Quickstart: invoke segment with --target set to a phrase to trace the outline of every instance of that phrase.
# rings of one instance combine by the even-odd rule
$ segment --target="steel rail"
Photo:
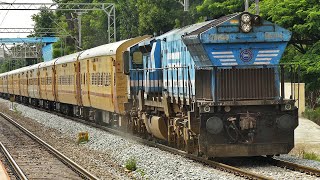
[[[45,142],[41,139],[19,124],[20,123],[15,122],[12,118],[5,114],[1,112],[0,111],[0,116],[1,116],[11,123],[26,134],[31,138],[38,142],[38,143],[42,145],[59,159],[65,163],[69,166],[74,170],[81,174],[79,175],[86,179],[97,180],[98,178],[79,165],[64,155],[47,143]]]
[[[264,157],[259,157],[263,160],[267,162],[272,165],[288,169],[295,171],[297,171],[305,173],[309,175],[311,175],[315,176],[320,177],[320,171],[319,169],[311,168],[313,167],[308,167],[297,164],[282,160],[272,158]]]
[[[186,152],[181,150],[151,141],[141,138],[137,136],[134,136],[130,133],[129,133],[111,128],[104,126],[98,124],[74,117],[72,117],[56,112],[47,110],[37,107],[35,107],[36,109],[50,113],[78,122],[100,129],[104,130],[112,134],[127,138],[148,146],[157,148],[161,150],[166,151],[170,153],[182,156],[194,161],[202,163],[214,168],[215,169],[231,173],[237,176],[244,177],[249,179],[262,180],[271,180],[272,178],[257,174],[250,172],[228,165],[218,162],[206,159]]]
[[[1,150],[9,162],[11,166],[12,166],[14,170],[16,175],[17,175],[20,180],[28,180],[28,178],[26,176],[15,161],[11,155],[2,143],[0,141],[0,146]]]

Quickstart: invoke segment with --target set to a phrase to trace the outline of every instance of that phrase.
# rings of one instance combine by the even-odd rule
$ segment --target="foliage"
[[[320,5],[318,0],[265,0],[260,3],[262,17],[292,31],[293,35],[291,43],[299,52],[303,54],[307,53],[308,49],[312,48],[315,43],[320,40],[319,28],[320,26]]]
[[[146,173],[145,172],[143,169],[138,169],[137,172],[139,172],[142,178],[144,177]]]
[[[204,1],[201,5],[197,6],[197,10],[203,18],[215,19],[225,15],[230,14],[237,12],[243,11],[244,9],[244,1],[234,0],[204,0]]]
[[[147,34],[159,34],[164,33],[176,27],[179,27],[194,23],[198,20],[196,6],[202,3],[202,0],[195,0],[190,2],[190,12],[183,12],[183,7],[178,0],[160,0],[156,1],[152,0],[55,0],[55,2],[67,3],[116,3],[116,26],[118,30],[116,35],[118,40],[126,39]],[[109,42],[108,35],[108,17],[105,11],[98,10],[96,11],[88,11],[82,14],[82,34],[82,45],[81,49],[86,49],[98,46]],[[56,43],[54,53],[55,57],[79,51],[80,47],[77,47],[79,38],[78,31],[79,30],[78,21],[79,15],[72,11],[59,11],[55,13],[54,22],[49,22],[56,27],[64,30],[68,32],[69,36],[61,42],[66,42],[63,48],[63,52],[57,48],[59,48],[61,43]],[[35,21],[36,26],[43,27],[47,27],[47,24],[43,22]],[[40,17],[44,16],[43,21],[48,14],[41,12],[34,17]],[[111,29],[111,34],[113,33],[113,29]]]
[[[306,98],[308,106],[313,109],[317,106],[319,105],[320,85],[320,41],[316,43],[310,48],[308,50],[305,54],[302,54],[298,52],[296,54],[293,58],[293,62],[298,63],[301,67],[301,80],[306,83],[306,93],[307,97]]]
[[[317,108],[313,109],[311,109],[307,108],[303,115],[305,117],[311,120],[319,125],[320,125],[320,107]]]
[[[281,62],[301,64],[301,78],[302,82],[306,83],[306,95],[307,105],[313,109],[319,105],[320,85],[320,36],[319,32],[320,28],[320,5],[318,0],[265,0],[260,3],[261,11],[261,16],[268,20],[288,29],[292,32],[292,38]]]
[[[49,12],[46,8],[42,8],[44,9],[40,10],[40,13],[32,15],[32,19],[35,23],[34,30],[35,28],[35,33],[32,35],[30,35],[34,37],[37,36],[53,36],[56,34],[49,32],[42,32],[44,31],[40,29],[43,28],[54,28],[54,24],[55,16],[54,12],[50,11]]]
[[[116,6],[116,11],[119,28],[119,33],[120,39],[125,39],[137,36],[139,35],[139,30],[137,26],[139,22],[139,15],[137,7],[137,1],[139,0],[119,0]]]
[[[306,159],[311,160],[320,161],[320,156],[312,152],[311,153],[305,152],[303,154],[303,158]]]
[[[125,164],[125,168],[131,171],[135,171],[137,168],[137,163],[135,158],[134,157],[130,157],[126,162]]]
[[[26,62],[23,60],[6,59],[5,59],[0,62],[0,73],[7,72],[7,71],[16,69],[26,66]]]

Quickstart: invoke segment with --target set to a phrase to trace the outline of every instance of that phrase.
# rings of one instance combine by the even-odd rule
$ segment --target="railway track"
[[[277,169],[277,173],[281,174],[281,173],[285,174],[288,172],[292,172],[294,177],[297,176],[296,178],[298,179],[302,178],[311,179],[317,179],[320,175],[320,170],[314,168],[293,163],[282,160],[280,160],[275,157],[274,158],[272,157],[259,156],[255,157],[245,157],[223,158],[214,158],[215,161],[230,165],[231,166],[237,167],[241,169],[245,169],[249,171],[253,171],[258,167],[259,167],[261,172],[262,170],[264,175],[275,173],[273,172]]]
[[[167,151],[171,153],[180,155],[195,161],[205,164],[214,168],[220,170],[235,174],[235,175],[250,179],[264,179],[268,180],[273,178],[247,171],[237,167],[216,161],[212,160],[205,159],[192,154],[189,154],[183,151],[161,144],[134,136],[130,135],[130,134],[107,127],[98,125],[94,123],[88,122],[81,119],[76,118],[63,115],[61,116],[78,121],[82,123],[96,127],[117,135],[124,137],[130,138],[141,143],[149,146],[158,148],[162,150]],[[320,177],[320,170],[313,168],[292,163],[272,158],[262,156],[257,158],[262,161],[265,161],[274,166],[275,166],[296,171],[310,175]]]
[[[259,158],[263,161],[265,161],[270,164],[276,166],[288,169],[295,171],[301,172],[306,174],[318,177],[320,177],[320,170],[310,167],[304,166],[297,164],[281,160],[272,158],[264,157],[257,157]]]
[[[16,122],[6,114],[0,113],[1,117],[0,118],[0,131],[2,132],[0,135],[0,139],[5,146],[6,146],[7,152],[9,151],[14,162],[15,159],[15,164],[20,166],[21,170],[19,170],[25,174],[25,176],[18,179],[87,179],[99,179],[91,174],[83,168],[65,156],[48,144],[22,126]]]
[[[56,114],[56,115],[64,117],[84,124],[104,130],[115,135],[117,135],[131,139],[142,144],[147,145],[151,147],[155,147],[162,150],[175,154],[186,157],[187,158],[201,163],[222,171],[234,174],[238,176],[248,179],[269,180],[273,178],[271,178],[261,175],[250,172],[225,164],[206,159],[192,154],[189,154],[185,152],[165,145],[152,141],[147,140],[139,137],[137,136],[132,136],[132,134],[128,133],[112,128],[100,125],[97,124],[92,122],[86,121],[82,119],[77,118],[68,116],[57,112],[54,112],[46,110],[36,107],[36,109],[47,112]],[[4,113],[0,113],[1,116]]]
[[[104,126],[88,121],[74,117],[69,116],[56,112],[54,112],[36,107],[38,110],[47,112],[55,114],[59,116],[67,118],[84,124],[104,130],[110,133],[131,139],[138,142],[149,146],[158,148],[165,151],[183,156],[190,159],[207,165],[219,170],[235,174],[235,175],[249,179],[272,179],[274,178],[266,176],[259,174],[253,173],[243,169],[217,161],[205,159],[185,152],[156,142],[147,140],[136,136],[132,136],[132,134],[128,133],[112,128]],[[301,166],[301,165],[272,158],[264,157],[257,157],[261,161],[265,161],[271,165],[295,171],[318,177],[320,177],[320,170],[305,166]]]
[[[10,179],[13,180],[20,179],[22,180],[27,179],[25,175],[15,161],[12,157],[11,155],[2,143],[0,141],[0,152],[1,150],[0,156],[0,160],[2,163],[4,167],[7,172]]]

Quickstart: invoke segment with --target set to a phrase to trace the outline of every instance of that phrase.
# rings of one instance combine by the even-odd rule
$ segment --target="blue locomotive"
[[[171,145],[189,152],[211,157],[274,155],[287,153],[294,147],[294,130],[298,124],[297,109],[294,98],[284,99],[284,83],[287,77],[294,82],[292,77],[296,75],[295,68],[290,65],[281,65],[279,61],[291,37],[291,32],[263,19],[259,16],[244,12],[229,15],[216,19],[176,29],[156,37],[145,40],[129,48],[124,54],[126,74],[130,76],[129,101],[126,105],[130,128],[136,133],[149,134],[166,142]]]
[[[19,102],[57,111],[101,124],[115,126],[143,136],[151,136],[171,146],[193,153],[209,157],[249,156],[286,154],[294,147],[294,130],[298,124],[298,110],[295,104],[294,90],[291,83],[291,95],[289,99],[285,98],[284,82],[296,82],[299,74],[293,65],[283,65],[279,63],[281,57],[292,35],[289,31],[248,12],[242,12],[229,15],[213,20],[187,26],[180,29],[175,29],[157,37],[143,36],[103,45],[45,62],[6,73],[0,74],[0,97],[14,97]]]

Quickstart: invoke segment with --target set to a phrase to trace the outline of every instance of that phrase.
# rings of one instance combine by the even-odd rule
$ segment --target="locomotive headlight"
[[[219,134],[223,129],[223,121],[218,117],[214,116],[207,119],[206,124],[206,129],[209,133],[214,134]]]
[[[281,116],[276,119],[276,123],[278,128],[283,129],[291,129],[295,127],[295,124],[294,117],[288,114],[285,114]]]
[[[251,16],[248,14],[243,14],[241,17],[241,21],[245,23],[249,23],[251,20]]]
[[[251,31],[252,27],[250,24],[243,24],[242,23],[241,28],[242,31],[247,33]]]

